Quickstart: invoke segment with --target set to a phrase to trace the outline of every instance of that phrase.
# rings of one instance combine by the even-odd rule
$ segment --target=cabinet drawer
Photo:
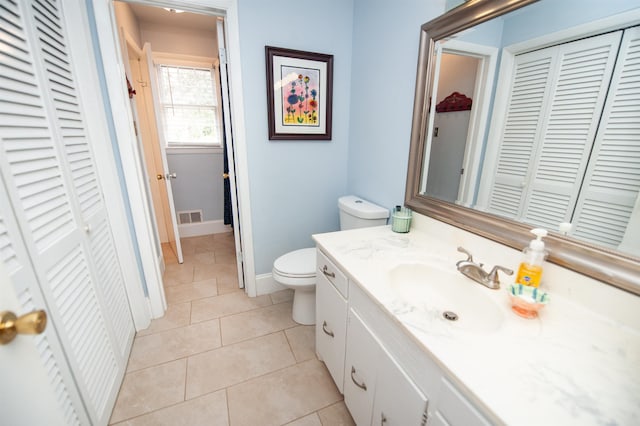
[[[347,302],[324,275],[318,275],[316,286],[316,351],[320,359],[324,362],[340,392],[343,393],[343,380],[347,318]]]
[[[348,298],[348,281],[346,276],[328,258],[328,257],[319,250],[317,252],[317,276],[324,276],[330,282],[331,282],[344,298]]]
[[[436,418],[439,417],[438,421],[451,426],[488,426],[490,424],[472,405],[449,381],[443,378],[441,389],[437,404],[437,413]]]

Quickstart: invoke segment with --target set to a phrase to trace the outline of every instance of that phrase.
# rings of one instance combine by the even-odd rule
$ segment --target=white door
[[[135,332],[105,203],[97,174],[91,145],[92,131],[86,126],[81,96],[77,89],[73,58],[69,54],[63,10],[68,4],[53,0],[12,3],[3,1],[3,36],[0,40],[0,130],[0,214],[4,229],[2,260],[15,286],[14,291],[23,307],[22,312],[46,307],[50,320],[50,327],[38,344],[42,363],[47,366],[50,382],[63,406],[67,423],[86,423],[107,424],[119,389]]]
[[[88,423],[88,419],[70,369],[65,359],[65,355],[54,327],[50,318],[43,333],[39,335],[19,335],[11,342],[0,346],[0,393],[0,410],[3,424],[20,425],[71,425]],[[0,191],[0,250],[2,262],[0,262],[0,311],[9,311],[18,316],[40,309],[48,312],[46,303],[38,285],[36,276],[31,266],[29,257],[21,240],[15,220],[11,215],[5,217],[5,213],[10,207],[5,191]]]
[[[159,174],[161,180],[164,180],[164,190],[161,191],[161,202],[164,216],[167,223],[167,229],[169,242],[180,263],[184,263],[179,233],[172,187],[172,179],[178,178],[175,173],[170,172],[165,148],[166,141],[160,119],[154,112],[160,104],[159,99],[159,92],[150,43],[145,43],[143,47],[143,54],[140,60],[140,66],[143,78],[147,78],[150,83],[151,92],[153,99],[153,108],[148,108],[148,116],[153,126],[154,122],[158,133],[158,145],[160,160],[162,164],[163,172]]]
[[[0,346],[0,378],[0,405],[3,423],[14,425],[64,425],[66,420],[48,380],[46,369],[42,364],[38,348],[37,336],[17,336],[13,342]],[[0,311],[22,312],[22,308],[13,289],[9,278],[0,262]],[[32,409],[35,405],[39,409]]]
[[[559,224],[570,220],[590,153],[620,43],[621,31],[619,31],[551,47],[516,56],[506,118],[501,137],[498,159],[488,206],[488,212],[556,230]]]
[[[628,224],[633,221],[634,210],[640,193],[640,122],[639,115],[640,103],[637,96],[628,96],[635,90],[638,94],[640,85],[640,26],[625,30],[615,70],[613,75],[590,160],[572,221],[574,225],[572,235],[616,249],[624,239]],[[635,213],[637,222],[638,209]]]
[[[227,178],[230,182],[232,205],[232,212],[235,231],[234,232],[237,264],[239,287],[244,288],[244,273],[242,243],[237,192],[235,165],[235,156],[233,146],[233,138],[230,113],[231,109],[229,95],[226,52],[225,45],[225,41],[224,24],[222,18],[218,18],[217,25],[217,37],[219,48],[220,72],[220,77],[221,81],[220,88],[222,94],[225,136],[229,171]]]

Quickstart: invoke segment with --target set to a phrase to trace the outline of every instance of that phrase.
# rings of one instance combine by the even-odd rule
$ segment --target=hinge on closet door
[[[138,133],[137,124],[134,120],[133,123],[133,124],[135,135],[138,136]]]
[[[428,409],[429,401],[427,400],[425,404],[425,406],[424,410],[422,414],[422,418],[421,425],[419,426],[424,426],[427,424],[428,418]]]
[[[219,57],[220,65],[225,65],[227,62],[226,55],[226,51],[224,47],[220,47],[219,50]]]

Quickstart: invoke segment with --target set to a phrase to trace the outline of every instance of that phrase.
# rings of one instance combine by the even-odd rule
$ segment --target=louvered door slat
[[[627,226],[634,214],[634,207],[640,191],[640,89],[640,26],[625,31],[603,114],[591,157],[573,219],[574,227],[572,235],[614,248],[618,247],[624,239]]]

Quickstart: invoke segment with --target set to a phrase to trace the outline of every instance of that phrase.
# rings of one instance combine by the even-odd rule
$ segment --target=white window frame
[[[158,87],[162,87],[160,80],[159,67],[162,66],[205,68],[211,70],[214,83],[215,94],[217,103],[216,110],[216,118],[219,131],[217,143],[170,143],[167,138],[165,133],[163,140],[167,154],[192,153],[195,149],[200,153],[217,153],[222,152],[224,138],[222,122],[222,105],[219,70],[219,60],[216,58],[212,58],[184,55],[161,53],[154,52],[153,55],[155,78],[158,83]],[[157,104],[156,108],[163,134],[165,130],[163,107],[162,104]],[[162,98],[158,93],[158,99]]]

